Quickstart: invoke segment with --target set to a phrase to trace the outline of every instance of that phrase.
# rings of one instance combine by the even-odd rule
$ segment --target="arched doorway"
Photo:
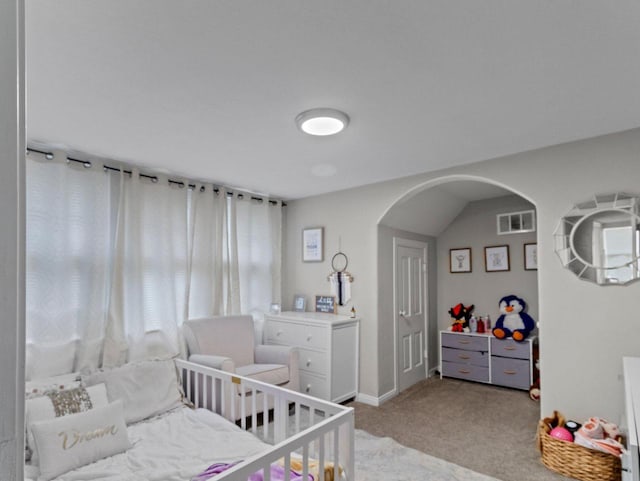
[[[485,178],[458,175],[437,178],[415,187],[396,200],[378,220],[378,256],[380,260],[378,282],[380,333],[380,383],[381,401],[392,397],[405,387],[402,377],[412,360],[414,367],[419,364],[418,356],[424,356],[425,377],[439,370],[438,333],[450,326],[449,308],[458,303],[474,304],[476,315],[488,316],[495,321],[499,314],[498,301],[505,295],[514,294],[526,300],[529,314],[538,321],[538,275],[532,264],[525,265],[526,251],[535,250],[537,231],[518,224],[515,220],[509,232],[498,233],[497,214],[514,214],[532,211],[535,220],[535,203],[509,187]],[[405,310],[399,307],[398,285],[395,280],[399,275],[396,246],[404,242],[422,242],[427,245],[425,282],[425,326],[423,343],[409,337],[401,330],[407,323],[404,318]],[[508,253],[507,265],[498,270],[485,267],[485,247],[497,247]],[[460,270],[450,269],[450,253],[451,249],[465,249],[469,254],[469,265]],[[405,352],[406,348],[412,349],[413,359]],[[424,352],[416,352],[421,345]]]

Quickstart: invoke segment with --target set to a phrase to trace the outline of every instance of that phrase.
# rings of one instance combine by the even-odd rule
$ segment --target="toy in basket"
[[[578,430],[579,424],[572,422],[565,423],[565,418],[555,410],[554,416],[540,420],[537,435],[537,445],[543,464],[550,469],[566,476],[583,481],[620,481],[622,474],[620,456],[599,450],[589,448],[572,441],[575,432],[576,441],[582,436],[596,442],[597,438],[588,438],[592,435],[597,436],[599,432],[597,426],[589,426],[589,423],[597,423],[603,430],[602,435],[603,439],[609,439],[616,442],[613,438],[605,438],[605,424],[611,434],[617,434],[617,426],[597,418],[590,418]],[[590,430],[596,428],[596,433]]]

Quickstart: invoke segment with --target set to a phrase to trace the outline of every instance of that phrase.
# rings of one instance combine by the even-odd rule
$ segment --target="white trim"
[[[380,405],[398,395],[397,389],[393,389],[388,392],[378,397],[377,397],[362,393],[358,393],[356,397],[356,401],[359,402],[376,407],[379,407]]]
[[[362,393],[358,393],[356,396],[356,401],[365,404],[377,407],[380,405],[380,401],[378,397],[377,397]]]
[[[398,392],[396,388],[384,394],[378,398],[380,403],[381,404],[391,399],[396,396],[397,396]]]
[[[423,286],[424,314],[424,325],[423,353],[421,353],[425,367],[425,379],[429,377],[428,367],[430,354],[428,346],[429,320],[428,276],[428,272],[430,267],[428,261],[428,254],[429,242],[421,241],[395,236],[393,238],[393,290],[392,294],[393,298],[393,328],[394,350],[394,389],[392,390],[396,395],[399,391],[398,374],[398,350],[397,341],[398,337],[397,333],[398,329],[397,282],[397,251],[398,247],[406,247],[422,249],[423,254],[424,269],[422,273]],[[428,353],[425,357],[424,352]],[[387,392],[383,397],[389,394]]]

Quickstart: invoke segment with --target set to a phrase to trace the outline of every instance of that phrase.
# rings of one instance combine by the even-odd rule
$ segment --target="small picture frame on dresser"
[[[293,309],[291,309],[295,312],[305,312],[306,306],[306,297],[303,295],[295,295],[294,298],[293,305]]]

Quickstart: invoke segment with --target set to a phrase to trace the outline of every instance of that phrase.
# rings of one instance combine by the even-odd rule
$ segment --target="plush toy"
[[[462,303],[460,303],[455,306],[451,308],[448,312],[451,315],[453,324],[449,329],[453,332],[469,332],[469,319],[471,318],[471,314],[474,308],[474,305],[466,306]]]
[[[514,295],[509,295],[502,298],[499,303],[499,309],[501,314],[498,318],[495,326],[492,332],[495,337],[501,339],[511,337],[518,342],[523,342],[535,327],[535,321],[525,312],[526,304],[524,300]]]

